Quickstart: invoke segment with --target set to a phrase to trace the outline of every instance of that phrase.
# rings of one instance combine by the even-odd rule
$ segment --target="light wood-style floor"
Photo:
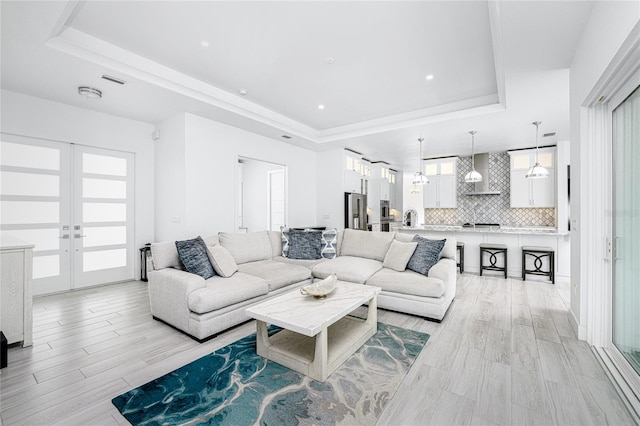
[[[552,425],[630,425],[634,422],[585,342],[578,341],[570,326],[566,307],[568,287],[542,283],[464,274],[458,276],[458,295],[441,325],[408,315],[380,310],[379,321],[431,333],[431,338],[379,419],[379,425],[442,425],[457,424]],[[9,366],[0,373],[0,415],[4,425],[58,424],[62,425],[123,424],[128,423],[111,404],[111,398],[160,376],[255,331],[255,322],[245,323],[204,344],[199,343],[150,317],[146,283],[130,282],[64,294],[38,298],[34,302],[34,347],[28,348],[12,347],[9,351]]]

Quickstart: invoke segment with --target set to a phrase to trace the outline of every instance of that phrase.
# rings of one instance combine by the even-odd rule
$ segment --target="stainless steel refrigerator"
[[[366,210],[367,202],[366,195],[353,193],[345,193],[345,228],[363,230],[367,230],[367,214]]]

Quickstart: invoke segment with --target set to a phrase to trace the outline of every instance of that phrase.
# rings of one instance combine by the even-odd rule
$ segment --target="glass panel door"
[[[133,176],[133,154],[81,146],[74,146],[74,192],[75,196],[73,229],[71,237],[74,243],[74,273],[76,280],[75,288],[90,286],[103,283],[134,279],[134,243],[132,223],[134,219],[133,196],[134,187]]]
[[[640,195],[640,88],[638,88],[613,111],[613,227],[614,249],[612,326],[613,324],[613,343],[624,356],[639,375],[640,372]]]
[[[33,263],[33,294],[38,295],[63,291],[71,289],[70,265],[70,252],[71,248],[70,227],[70,144],[32,139],[2,134],[0,145],[0,229],[3,236],[11,236],[34,244]]]
[[[41,295],[134,278],[134,263],[133,154],[3,134],[0,143],[0,233],[34,243],[33,264],[33,295]]]

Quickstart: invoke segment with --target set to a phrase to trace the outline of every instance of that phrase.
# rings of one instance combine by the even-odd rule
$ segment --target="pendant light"
[[[538,139],[538,128],[541,123],[540,121],[536,121],[532,123],[536,128],[536,154],[535,163],[533,167],[529,169],[526,175],[526,178],[547,178],[549,175],[549,171],[543,167],[539,164],[538,155],[539,144]]]
[[[470,172],[465,175],[464,181],[467,183],[472,183],[481,182],[483,178],[481,174],[475,170],[474,153],[474,138],[477,131],[476,130],[468,132],[472,137],[472,151],[471,155],[472,161],[472,167]]]
[[[417,172],[415,173],[414,178],[412,184],[415,185],[424,185],[428,183],[429,183],[429,181],[425,174],[423,173],[422,160],[422,143],[424,139],[423,138],[419,138],[418,140],[420,144],[420,149],[419,168]]]

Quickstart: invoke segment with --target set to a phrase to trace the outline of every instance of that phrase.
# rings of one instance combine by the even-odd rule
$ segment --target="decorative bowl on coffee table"
[[[309,295],[318,298],[323,298],[335,290],[337,282],[337,278],[336,274],[333,274],[328,277],[324,279],[300,288],[300,292],[305,295]]]

